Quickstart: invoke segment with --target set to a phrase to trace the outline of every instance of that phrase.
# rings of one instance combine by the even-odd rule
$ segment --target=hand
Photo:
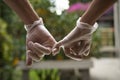
[[[96,30],[98,25],[96,24],[93,26],[90,25],[86,23],[82,22],[80,22],[80,19],[78,19],[76,27],[63,39],[54,45],[54,47],[52,51],[54,56],[55,55],[58,53],[59,50],[57,49],[62,46],[64,51],[65,55],[75,60],[81,60],[82,57],[87,56],[88,56],[88,55],[90,51],[91,41],[92,37],[92,33]]]
[[[32,60],[36,61],[40,60],[45,56],[43,55],[48,55],[50,54],[53,47],[53,46],[56,42],[54,38],[52,36],[44,26],[44,25],[41,18],[40,19],[40,20],[33,23],[30,27],[28,26],[26,26],[27,30],[27,34],[26,39],[27,47],[26,45],[27,49],[26,60],[27,65],[31,65],[32,64]]]

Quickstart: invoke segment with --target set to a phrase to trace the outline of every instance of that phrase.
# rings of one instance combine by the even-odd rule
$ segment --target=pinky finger
[[[54,56],[59,53],[61,45],[62,45],[62,42],[60,41],[54,45],[52,49],[52,55]]]

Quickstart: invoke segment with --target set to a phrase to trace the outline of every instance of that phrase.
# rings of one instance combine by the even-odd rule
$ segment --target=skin
[[[67,54],[65,55],[73,59],[80,60],[82,57],[87,56],[88,56],[88,55],[90,48],[91,41],[88,40],[90,39],[83,39],[85,40],[78,39],[84,36],[85,34],[89,34],[89,32],[85,32],[90,29],[81,29],[83,28],[79,29],[76,29],[75,30],[76,26],[66,37],[70,39],[64,39],[64,38],[61,40],[56,44],[55,45],[52,52],[53,52],[54,55],[58,53],[59,51],[56,49],[62,46],[64,47],[63,49],[65,54]],[[91,4],[87,11],[84,13],[79,21],[80,22],[86,23],[90,25],[94,25],[94,24],[99,17],[109,8],[118,0],[93,0],[91,3]],[[88,49],[83,47],[85,46],[86,48],[88,45],[89,49],[85,52],[84,50]],[[84,27],[83,25],[79,25],[79,27]],[[75,39],[76,34],[77,36],[79,33],[79,38],[78,35]],[[82,44],[78,46],[78,43],[80,43]],[[93,26],[88,26],[89,28]],[[84,35],[81,33],[85,33]],[[92,33],[90,36],[91,38]],[[80,31],[78,32],[77,30],[78,30]],[[80,53],[82,54],[80,55],[79,55]],[[75,54],[72,53],[74,52]],[[77,49],[79,50],[76,50]],[[83,52],[83,55],[82,53]]]
[[[28,32],[27,30],[26,45],[26,49],[27,47],[26,54],[26,61],[27,65],[31,65],[32,64],[32,60],[40,60],[42,59],[44,55],[49,55],[51,53],[52,49],[53,46],[56,42],[54,38],[52,36],[47,30],[44,26],[44,24],[40,24],[36,25],[31,31]],[[30,0],[4,0],[5,3],[13,10],[14,10],[21,19],[26,25],[31,24],[33,24],[34,21],[39,20],[39,17],[32,7],[29,1]]]
[[[41,54],[46,53],[50,53],[52,49],[53,45],[55,45],[53,51],[53,53],[58,51],[58,48],[63,45],[64,47],[64,44],[61,44],[65,42],[64,40],[59,41],[61,42],[56,43],[56,42],[52,36],[53,35],[49,35],[49,33],[46,33],[39,28],[42,26],[38,25],[32,30],[32,31],[27,33],[27,40],[26,38],[27,44],[27,64],[29,64],[30,66],[32,59],[31,60],[30,56],[34,57],[33,56],[37,59],[39,59]],[[27,24],[31,24],[35,21],[40,19],[39,18],[35,11],[33,9],[28,0],[4,0],[4,2],[16,12],[26,25]],[[93,0],[89,8],[88,9],[81,18],[80,22],[82,22],[86,23],[90,25],[93,25],[95,22],[102,14],[104,12],[118,0]],[[64,51],[65,53],[68,52],[69,48],[72,46],[73,51],[75,49],[76,49],[77,42],[75,42],[69,45],[65,46]],[[78,58],[78,59],[82,57],[79,55],[73,55],[75,54],[70,55],[68,54],[70,58]],[[84,32],[84,30],[81,30],[81,32]],[[38,35],[39,33],[40,35],[40,36]],[[66,42],[69,43],[69,42],[70,41]],[[80,48],[79,48],[77,49],[82,49]],[[44,51],[42,50],[43,48],[44,50]],[[81,34],[80,32],[79,34]],[[39,56],[38,54],[39,52]],[[84,47],[84,44],[83,45]]]
[[[25,24],[30,24],[37,20],[39,20],[39,17],[34,10],[31,5],[29,1],[30,0],[2,0],[12,9],[13,9],[22,20]]]
[[[118,0],[93,0],[90,6],[86,12],[82,15],[80,22],[84,22],[89,24],[92,25],[93,25],[100,16],[109,8]]]

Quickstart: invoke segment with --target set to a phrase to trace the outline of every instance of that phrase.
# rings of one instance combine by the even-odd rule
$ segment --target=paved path
[[[95,67],[91,68],[90,72],[92,79],[93,80],[120,80],[120,59],[114,58],[105,58],[97,59],[93,58],[94,66]]]

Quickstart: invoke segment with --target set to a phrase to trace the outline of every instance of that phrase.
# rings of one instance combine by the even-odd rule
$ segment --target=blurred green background
[[[21,80],[21,76],[22,74],[21,70],[17,70],[16,72],[15,68],[20,61],[25,61],[25,44],[26,32],[23,26],[24,25],[20,18],[16,15],[16,13],[11,10],[2,0],[0,0],[0,80]],[[56,12],[52,12],[50,9],[51,7],[54,8],[56,8],[55,7],[54,3],[50,3],[50,0],[30,0],[30,1],[38,15],[42,17],[44,21],[46,27],[55,38],[58,41],[64,37],[66,35],[75,27],[76,21],[76,20],[85,12],[81,10],[73,12],[70,13],[65,10],[62,12],[62,15],[57,15]],[[55,70],[30,70],[30,80],[48,80],[49,77],[49,80],[60,80],[58,70],[54,69]],[[101,36],[99,28],[98,31],[94,33],[93,38],[93,43],[91,49],[90,56],[95,57],[100,57],[99,50],[99,49],[101,46]],[[64,54],[62,49],[58,55],[53,57],[52,55],[46,56],[45,56],[44,60],[63,60],[68,59]],[[71,5],[75,3],[80,2],[86,3],[92,1],[90,0],[69,0]]]

